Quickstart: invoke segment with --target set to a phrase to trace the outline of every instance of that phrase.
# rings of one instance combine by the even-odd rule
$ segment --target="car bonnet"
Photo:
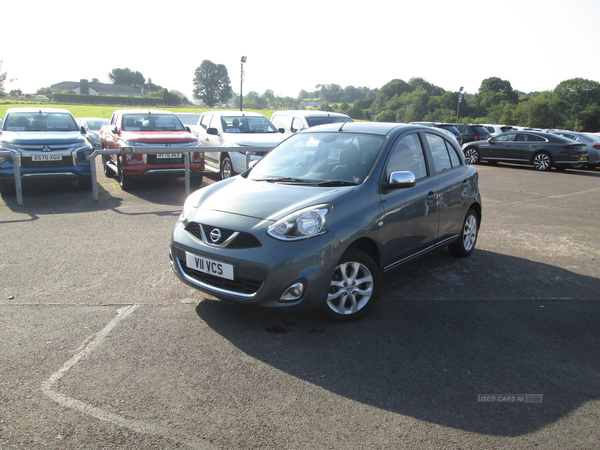
[[[59,144],[84,141],[85,139],[79,131],[55,131],[57,132],[47,131],[40,132],[34,131],[3,131],[1,135],[1,140],[10,142],[14,144],[49,144],[54,143]]]
[[[199,208],[199,213],[202,214],[202,210],[232,214],[255,218],[261,220],[276,221],[300,209],[320,204],[330,203],[341,197],[350,193],[356,188],[352,187],[321,187],[248,180],[240,176],[235,176],[199,190],[192,194],[188,200],[192,205]]]
[[[280,143],[280,142],[287,137],[282,134],[277,132],[278,133],[223,133],[222,135],[224,140],[229,143],[234,145],[264,147],[273,147]]]

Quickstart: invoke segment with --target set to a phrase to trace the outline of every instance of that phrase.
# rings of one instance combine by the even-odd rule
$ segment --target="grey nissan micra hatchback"
[[[347,123],[317,126],[298,133],[285,140],[244,173],[198,190],[188,197],[173,231],[170,254],[173,270],[182,281],[214,297],[263,306],[312,309],[320,308],[335,321],[355,320],[372,308],[380,292],[381,274],[441,246],[447,246],[455,256],[470,256],[475,246],[482,213],[477,170],[466,163],[456,140],[443,131],[429,127],[391,123]]]

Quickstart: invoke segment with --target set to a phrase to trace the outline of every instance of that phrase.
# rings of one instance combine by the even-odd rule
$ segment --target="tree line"
[[[270,89],[261,94],[252,90],[243,96],[244,109],[302,109],[301,101],[315,101],[319,109],[344,113],[356,120],[406,123],[416,121],[507,124],[537,128],[557,128],[578,131],[600,131],[600,82],[580,78],[575,78],[563,81],[554,90],[548,91],[524,93],[513,89],[510,82],[496,77],[491,77],[483,80],[477,93],[465,93],[457,91],[447,91],[420,78],[413,78],[408,81],[395,79],[378,88],[347,86],[343,88],[336,84],[318,84],[312,92],[302,89],[296,98],[276,96]],[[195,71],[193,81],[193,97],[211,108],[217,105],[239,108],[241,99],[232,89],[227,69],[224,65],[205,60]],[[113,70],[107,75],[113,83],[130,85],[143,89],[147,97],[163,98],[165,105],[184,105],[189,103],[188,99],[146,79],[140,72],[118,68]],[[0,71],[0,94],[4,94],[4,83],[8,80],[7,73]],[[41,88],[36,94],[49,94],[49,88]]]
[[[349,86],[344,88],[336,84],[317,85],[312,93],[302,89],[296,98],[275,96],[271,89],[262,94],[252,91],[244,96],[243,103],[247,109],[298,109],[302,100],[317,100],[321,103],[318,109],[345,113],[357,120],[406,123],[416,121],[507,124],[537,128],[557,128],[578,131],[600,131],[600,83],[582,78],[576,78],[564,81],[551,91],[525,93],[513,89],[510,82],[496,77],[491,77],[483,80],[477,93],[464,95],[459,91],[447,91],[420,78],[414,78],[406,82],[396,78],[378,89]],[[240,100],[232,91],[226,67],[206,60],[196,70],[194,81],[194,96],[211,107],[220,102],[239,108]]]

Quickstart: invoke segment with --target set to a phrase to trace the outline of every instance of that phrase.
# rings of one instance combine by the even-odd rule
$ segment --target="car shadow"
[[[286,311],[250,307],[230,302],[203,299],[195,310],[202,321],[245,353],[290,375],[357,402],[443,426],[495,436],[517,436],[531,433],[564,418],[589,401],[600,399],[600,302],[595,300],[600,289],[600,280],[550,265],[478,250],[469,259],[457,260],[441,250],[436,257],[422,259],[385,276],[382,298],[369,315],[357,322],[341,324],[328,322],[318,312],[292,313]],[[481,401],[482,395],[515,396],[511,402]],[[521,394],[542,394],[541,402],[519,402]]]
[[[29,214],[32,218],[27,220],[35,220],[36,216],[44,214],[79,213],[107,210],[117,208],[121,205],[123,199],[113,197],[100,185],[98,186],[99,202],[93,200],[91,191],[83,191],[79,189],[77,181],[67,180],[44,180],[32,179],[22,184],[23,205],[18,205],[16,195],[12,193],[2,194],[0,200],[9,209],[14,212]]]

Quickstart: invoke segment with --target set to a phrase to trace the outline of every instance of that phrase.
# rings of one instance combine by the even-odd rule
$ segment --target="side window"
[[[201,117],[200,124],[204,129],[207,129],[209,127],[210,123],[211,116],[210,114],[206,114]]]
[[[295,133],[305,128],[303,121],[299,118],[298,117],[294,117],[292,121],[291,130],[294,134]]]
[[[428,133],[426,133],[426,138],[430,148],[432,155],[435,169],[438,174],[444,171],[452,168],[452,165],[448,151],[445,141],[442,137]]]
[[[444,140],[447,148],[448,153],[449,153],[452,166],[452,167],[456,167],[461,165],[461,161],[459,155],[458,157],[457,150],[446,140]]]
[[[389,179],[389,175],[395,171],[412,171],[417,180],[427,176],[427,172],[424,154],[418,134],[414,133],[403,138],[395,145],[386,170],[386,179]]]

